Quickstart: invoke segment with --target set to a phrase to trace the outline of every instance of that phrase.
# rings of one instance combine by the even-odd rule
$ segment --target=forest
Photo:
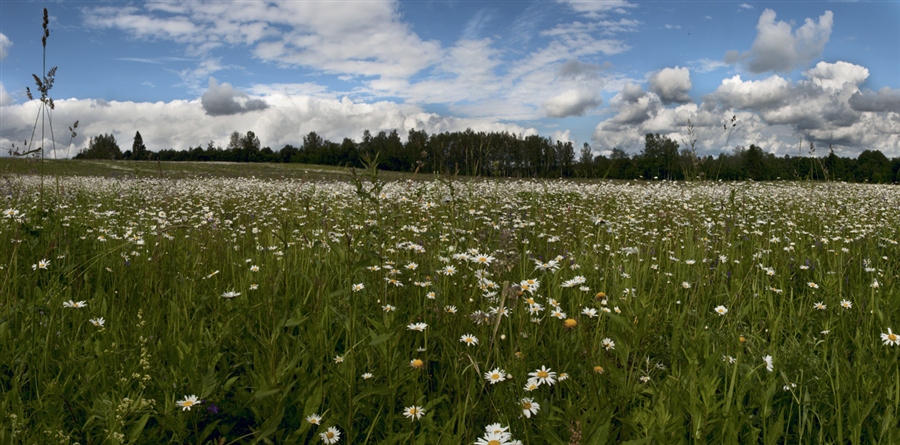
[[[797,146],[797,155],[777,156],[756,145],[740,146],[716,156],[699,156],[687,140],[684,146],[667,136],[647,133],[643,149],[638,153],[630,154],[616,147],[607,155],[596,155],[587,142],[577,151],[571,142],[556,141],[537,135],[521,136],[504,132],[476,132],[472,130],[428,134],[424,131],[411,129],[404,143],[397,130],[373,134],[366,130],[359,142],[346,137],[339,143],[324,139],[315,132],[308,133],[299,146],[287,144],[278,151],[263,146],[253,131],[232,133],[227,147],[218,146],[213,142],[184,150],[166,149],[151,151],[145,146],[140,132],[136,132],[131,150],[122,151],[113,135],[105,134],[91,138],[88,146],[74,158],[83,159],[294,163],[362,167],[364,160],[377,158],[379,167],[384,170],[489,177],[534,178],[575,178],[689,180],[821,180],[880,183],[896,182],[900,173],[900,158],[889,159],[879,150],[865,150],[856,158],[837,156],[831,148],[823,155],[811,141]]]

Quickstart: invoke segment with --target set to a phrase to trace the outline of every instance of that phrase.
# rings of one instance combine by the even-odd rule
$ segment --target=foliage
[[[103,134],[91,138],[87,149],[81,151],[74,159],[93,159],[116,160],[123,159],[123,155],[113,134]]]

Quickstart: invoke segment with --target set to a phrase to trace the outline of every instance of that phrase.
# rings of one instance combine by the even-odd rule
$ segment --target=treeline
[[[339,143],[326,140],[314,132],[307,133],[300,146],[286,145],[277,151],[261,146],[259,139],[251,130],[244,134],[232,133],[227,147],[222,148],[210,141],[207,145],[182,150],[166,149],[155,152],[148,151],[138,131],[131,149],[123,153],[112,135],[104,134],[91,139],[88,148],[77,155],[75,159],[102,159],[298,163],[362,167],[363,159],[377,154],[380,168],[385,170],[495,177],[533,177],[548,178],[571,177],[619,179],[656,179],[679,180],[689,179],[756,180],[802,179],[881,183],[896,182],[900,177],[900,158],[889,159],[878,150],[865,150],[856,158],[840,157],[830,150],[826,156],[817,156],[813,142],[802,149],[806,154],[776,156],[753,144],[714,156],[696,156],[690,147],[683,148],[674,140],[658,134],[646,134],[644,147],[640,153],[630,155],[615,147],[609,155],[595,156],[589,144],[584,143],[577,155],[573,144],[535,135],[520,137],[511,133],[475,132],[470,129],[460,132],[446,132],[429,135],[423,131],[411,129],[404,143],[396,130],[373,135],[366,129],[360,142],[345,138]]]

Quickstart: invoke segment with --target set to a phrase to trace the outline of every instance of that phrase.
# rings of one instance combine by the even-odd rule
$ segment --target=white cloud
[[[5,106],[11,104],[12,104],[13,100],[11,95],[6,91],[4,86],[2,82],[0,82],[0,106]]]
[[[286,144],[299,145],[309,130],[335,142],[347,137],[358,139],[364,130],[376,131],[398,129],[403,136],[409,128],[425,130],[430,133],[465,130],[507,132],[520,135],[535,134],[535,129],[488,120],[450,117],[425,112],[417,107],[388,102],[361,103],[345,98],[328,98],[305,96],[292,96],[276,93],[263,98],[270,107],[256,112],[214,116],[205,113],[200,100],[161,102],[101,102],[85,99],[57,100],[53,118],[57,135],[66,134],[65,127],[79,119],[79,134],[68,148],[65,141],[57,141],[56,156],[74,155],[86,146],[90,137],[105,133],[113,134],[124,150],[136,131],[140,131],[148,148],[153,151],[170,148],[179,149],[206,145],[211,139],[221,146],[227,145],[230,132],[252,130],[258,135],[263,145],[278,150]],[[4,119],[0,123],[0,146],[6,147],[29,138],[37,107],[35,102],[2,107]]]
[[[596,91],[574,88],[552,97],[543,103],[543,108],[547,116],[561,118],[561,117],[578,116],[585,114],[589,110],[595,108],[602,103],[602,98],[599,97]]]
[[[741,5],[740,3],[738,8],[750,10],[748,9],[753,9],[755,8],[751,5],[746,3],[741,3]]]
[[[757,26],[757,36],[750,50],[739,55],[734,49],[726,55],[726,61],[730,63],[741,61],[752,73],[759,73],[771,71],[780,72],[788,72],[800,67],[808,66],[813,60],[821,55],[825,45],[829,40],[833,24],[833,13],[827,10],[817,21],[807,18],[802,26],[794,32],[790,23],[782,21],[775,21],[776,13],[770,9],[765,9],[760,17]]]
[[[121,29],[137,38],[170,40],[188,45],[188,53],[206,56],[211,49],[225,45],[248,45],[256,57],[284,66],[300,65],[324,72],[369,76],[401,77],[413,74],[435,63],[441,56],[440,43],[421,40],[401,19],[395,2],[360,2],[344,3],[322,2],[298,2],[285,0],[268,2],[264,6],[254,2],[201,2],[178,1],[170,3],[148,3],[141,9],[134,7],[101,7],[87,10],[85,20],[89,27]]]
[[[611,12],[624,13],[628,10],[625,8],[633,8],[638,6],[625,0],[609,0],[595,1],[573,0],[557,0],[561,3],[567,4],[573,10],[590,18],[604,17],[607,12]]]
[[[888,88],[876,92],[858,90],[868,75],[868,69],[841,61],[833,63],[823,63],[803,72],[805,79],[794,81],[773,75],[761,80],[743,80],[738,76],[723,80],[719,88],[698,105],[690,103],[673,108],[663,107],[656,93],[645,91],[636,85],[629,85],[609,102],[617,114],[599,123],[595,129],[592,138],[598,149],[624,148],[633,153],[639,151],[643,144],[642,138],[645,133],[660,133],[681,142],[685,139],[687,118],[691,118],[701,154],[715,154],[753,143],[772,153],[796,153],[798,140],[813,140],[819,147],[835,146],[835,150],[843,155],[855,156],[865,149],[878,149],[890,157],[900,156],[900,91]],[[733,115],[737,117],[737,125],[732,128],[730,119]]]
[[[684,103],[692,101],[691,97],[688,94],[692,86],[689,69],[677,66],[674,68],[665,68],[651,75],[649,80],[650,90],[658,95],[664,104],[679,103]]]
[[[7,36],[0,32],[0,61],[6,58],[8,54],[8,50],[12,45],[12,43]]]
[[[888,111],[900,113],[900,90],[893,89],[889,87],[884,87],[877,92],[872,92],[871,90],[855,92],[849,99],[849,104],[854,110],[861,111],[881,112]]]
[[[819,62],[814,68],[804,71],[803,75],[809,78],[816,84],[822,87],[837,90],[842,88],[844,84],[848,82],[854,85],[859,85],[869,77],[869,71],[867,68],[847,62],[839,61],[835,63]]]
[[[230,115],[263,110],[269,107],[264,100],[256,98],[250,98],[247,94],[237,90],[230,84],[226,82],[219,84],[214,77],[210,77],[208,83],[208,88],[201,98],[201,104],[206,114],[212,116]]]
[[[724,79],[719,87],[713,94],[715,100],[724,107],[742,109],[756,109],[776,107],[787,101],[791,94],[790,81],[775,75],[760,81],[743,81],[738,74],[729,79]]]

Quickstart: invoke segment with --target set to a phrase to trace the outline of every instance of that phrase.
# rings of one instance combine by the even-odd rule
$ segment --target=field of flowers
[[[0,183],[0,443],[58,444],[179,443],[471,444],[900,443],[900,329],[900,248],[900,194],[894,186],[793,183],[666,183],[436,180],[382,182],[374,172],[364,180],[338,182],[244,179],[122,179],[75,177],[46,180],[41,194],[39,176],[7,176]]]

